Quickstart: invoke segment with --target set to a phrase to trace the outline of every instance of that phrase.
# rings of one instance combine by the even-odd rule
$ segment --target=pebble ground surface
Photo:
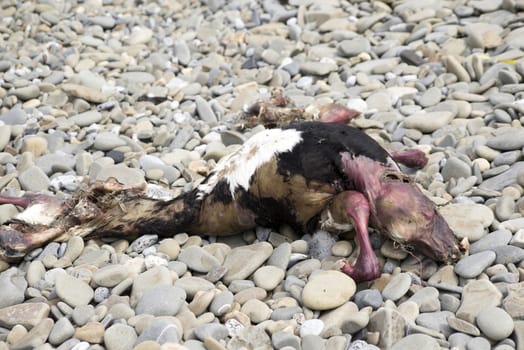
[[[356,253],[353,239],[336,239],[320,231],[308,237],[284,227],[275,231],[262,228],[229,238],[202,237],[176,232],[169,239],[146,235],[134,241],[84,242],[78,238],[48,244],[17,264],[0,263],[0,349],[76,350],[173,349],[439,349],[496,350],[524,349],[524,21],[522,0],[288,1],[207,0],[153,1],[106,0],[62,1],[0,1],[0,189],[6,193],[39,192],[72,193],[83,184],[113,176],[125,183],[149,182],[174,196],[193,187],[222,158],[262,126],[240,131],[234,128],[243,109],[258,100],[268,100],[272,87],[280,87],[294,106],[311,108],[334,101],[363,112],[350,124],[363,129],[392,151],[417,147],[430,155],[427,167],[409,173],[438,205],[457,235],[471,241],[470,255],[447,267],[427,259],[420,262],[375,232],[370,237],[383,266],[382,277],[370,283],[357,283],[334,268],[336,260]],[[19,210],[11,205],[0,205],[0,222],[5,222]]]

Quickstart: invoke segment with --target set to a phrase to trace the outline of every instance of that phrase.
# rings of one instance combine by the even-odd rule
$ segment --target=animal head
[[[380,182],[381,186],[377,196],[374,200],[374,212],[372,216],[375,223],[384,233],[407,249],[411,249],[435,260],[447,263],[451,263],[462,257],[467,249],[467,242],[459,242],[454,234],[431,200],[424,195],[414,184],[401,179],[385,179]]]

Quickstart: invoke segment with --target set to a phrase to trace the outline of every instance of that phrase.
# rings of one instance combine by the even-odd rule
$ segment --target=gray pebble
[[[62,317],[56,321],[49,335],[48,339],[49,343],[56,346],[60,345],[73,336],[75,332],[75,329],[67,317]]]
[[[439,88],[435,87],[431,87],[422,94],[419,100],[419,104],[423,107],[429,107],[437,104],[441,100],[442,96],[441,91]]]
[[[19,270],[15,267],[12,267],[7,270],[1,273],[0,274],[0,295],[2,295],[2,298],[0,298],[0,308],[4,308],[13,305],[22,303],[25,299],[24,295],[28,284],[26,280]]]
[[[437,312],[425,313],[421,313],[416,319],[416,324],[427,328],[432,329],[441,333],[448,337],[453,331],[448,324],[447,318],[455,315],[448,311],[439,311]]]
[[[371,46],[369,40],[363,37],[353,39],[349,40],[345,40],[339,43],[337,49],[340,55],[346,57],[351,57],[356,56],[363,52],[370,52]]]
[[[94,295],[93,299],[96,303],[100,303],[108,298],[111,293],[111,291],[106,287],[97,287],[94,291]]]
[[[477,241],[472,243],[470,246],[470,254],[472,255],[482,251],[488,250],[498,246],[507,245],[511,239],[512,235],[510,231],[503,229],[498,229],[500,230],[494,231]]]
[[[103,151],[109,151],[115,148],[126,145],[126,142],[120,138],[117,134],[110,132],[100,132],[96,137],[93,146],[96,149]]]
[[[0,114],[0,121],[4,122],[7,125],[22,125],[26,123],[28,117],[25,111],[19,107],[17,106],[15,107],[14,107],[8,111],[2,114]]]
[[[296,306],[297,307],[286,307],[277,309],[273,311],[271,315],[271,319],[275,321],[284,320],[288,320],[292,319],[295,314],[298,314],[302,312],[302,310],[300,307]]]
[[[462,177],[462,178],[466,178],[471,176],[472,172],[471,167],[467,164],[458,158],[454,157],[450,157],[446,162],[442,169],[442,175],[445,181],[449,181],[452,178],[458,179]]]
[[[178,260],[186,264],[188,268],[194,271],[202,273],[207,273],[214,267],[221,265],[218,259],[201,247],[197,246],[191,246],[182,249],[178,257]]]
[[[513,130],[505,130],[505,132],[500,132],[499,135],[489,139],[486,144],[487,146],[497,150],[504,151],[508,151],[521,149],[524,145],[524,130],[518,129]]]
[[[367,306],[371,306],[375,310],[381,306],[383,302],[382,294],[376,289],[365,289],[358,292],[354,295],[354,301],[360,309]]]
[[[217,293],[213,299],[209,307],[209,311],[211,311],[214,315],[218,317],[222,316],[231,310],[234,300],[234,294],[230,291],[222,291],[224,292]]]
[[[156,316],[173,316],[177,314],[186,299],[186,292],[182,289],[177,287],[162,285],[152,287],[144,291],[136,306],[136,314],[148,314]]]
[[[491,249],[496,253],[496,258],[495,263],[500,264],[505,264],[512,263],[517,264],[524,259],[524,249],[522,248],[511,245],[500,245]]]
[[[206,337],[211,337],[217,340],[221,340],[226,338],[229,334],[228,328],[224,325],[220,324],[211,323],[207,324],[200,325],[194,328],[193,331],[195,335],[199,340],[204,341]]]
[[[484,270],[494,262],[496,258],[496,254],[491,250],[487,250],[462,258],[455,266],[455,272],[460,276],[466,278],[474,278],[481,274]]]
[[[73,311],[71,315],[72,319],[76,325],[80,326],[84,326],[86,324],[90,321],[93,321],[95,316],[95,310],[93,306],[91,305],[79,305],[73,309]]]
[[[395,301],[399,299],[406,294],[409,289],[412,281],[410,275],[406,273],[400,273],[392,278],[389,282],[384,288],[382,292],[383,299],[389,299]]]
[[[289,347],[295,349],[300,349],[300,339],[299,337],[288,332],[283,331],[279,331],[272,334],[271,339],[272,344],[274,348],[279,349],[283,348],[284,347]]]
[[[156,235],[142,235],[134,241],[131,244],[128,249],[129,252],[141,253],[143,250],[155,244],[158,240],[158,236]]]
[[[271,255],[268,260],[267,264],[278,267],[284,270],[286,270],[290,260],[292,248],[290,243],[284,242],[274,249]]]
[[[27,191],[34,192],[41,192],[47,190],[50,184],[50,181],[48,177],[42,169],[34,165],[29,167],[20,173],[18,179],[22,188]]]
[[[301,336],[301,349],[304,350],[320,350],[325,349],[324,343],[325,343],[324,339],[317,335],[304,335],[306,336]]]
[[[80,127],[84,127],[100,122],[102,119],[102,115],[100,112],[96,111],[87,111],[74,115],[67,119]]]
[[[467,342],[466,345],[466,350],[489,350],[491,349],[491,345],[489,341],[485,338],[481,337],[475,337]]]
[[[128,325],[120,324],[114,324],[107,329],[104,334],[104,342],[106,349],[111,350],[131,350],[133,347],[137,339],[137,335],[134,329]]]
[[[201,97],[196,95],[195,100],[196,106],[198,114],[201,120],[205,121],[207,123],[212,124],[216,124],[218,120],[217,117],[208,103],[208,102]]]
[[[151,323],[151,325],[142,332],[136,341],[136,345],[137,345],[146,341],[154,341],[160,344],[171,343],[179,344],[179,337],[178,333],[177,326],[167,320],[156,320]]]
[[[424,334],[411,334],[402,339],[394,344],[391,348],[393,350],[412,350],[425,349],[440,350],[440,346],[436,339]]]

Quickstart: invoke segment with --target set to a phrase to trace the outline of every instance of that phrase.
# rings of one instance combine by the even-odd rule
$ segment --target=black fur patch
[[[302,132],[303,141],[297,145],[290,151],[279,155],[278,169],[280,174],[287,176],[298,174],[304,176],[307,181],[314,180],[327,183],[333,183],[346,178],[340,156],[341,152],[347,152],[356,156],[364,156],[381,163],[386,164],[389,154],[376,141],[359,129],[336,123],[308,122],[292,124],[285,129],[295,129]]]
[[[220,201],[224,203],[224,204],[228,204],[232,202],[233,201],[233,197],[231,193],[230,188],[229,182],[225,179],[222,179],[217,182],[212,192],[216,201]]]
[[[249,192],[242,191],[239,201],[241,206],[254,212],[256,216],[255,223],[260,226],[277,228],[276,226],[285,223],[290,225],[295,229],[302,229],[302,226],[298,223],[294,214],[292,211],[292,206],[285,200],[279,200],[272,198],[265,197],[261,198],[256,196]]]

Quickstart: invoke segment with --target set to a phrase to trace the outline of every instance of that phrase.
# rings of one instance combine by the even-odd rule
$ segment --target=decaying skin
[[[268,102],[264,101],[259,101],[250,106],[245,113],[244,118],[246,126],[251,127],[258,125],[263,125],[267,127],[279,127],[287,125],[293,122],[308,121],[319,121],[331,123],[337,123],[346,124],[352,119],[360,115],[360,112],[335,103],[326,104],[318,107],[312,106],[306,108],[290,107],[288,99],[283,94],[281,89],[275,87],[272,91],[271,99]]]
[[[434,259],[449,263],[461,257],[465,251],[430,200],[400,171],[390,155],[371,138],[361,131],[342,124],[313,122],[295,124],[283,129],[272,129],[262,132],[246,142],[240,150],[220,161],[205,182],[190,192],[168,201],[145,198],[144,188],[123,186],[113,181],[98,183],[62,202],[44,196],[18,198],[0,197],[0,202],[16,204],[26,208],[21,216],[0,229],[0,258],[9,261],[18,260],[31,250],[65,234],[82,236],[87,239],[98,237],[118,237],[131,238],[145,234],[156,234],[162,237],[169,237],[180,232],[195,234],[226,235],[238,233],[257,226],[276,227],[286,223],[299,232],[311,232],[320,226],[325,229],[354,226],[361,252],[353,264],[346,262],[341,270],[357,280],[370,280],[380,276],[380,266],[369,241],[368,224],[404,246],[417,250]],[[43,219],[38,215],[23,215],[44,212]],[[48,206],[56,210],[43,210]]]

